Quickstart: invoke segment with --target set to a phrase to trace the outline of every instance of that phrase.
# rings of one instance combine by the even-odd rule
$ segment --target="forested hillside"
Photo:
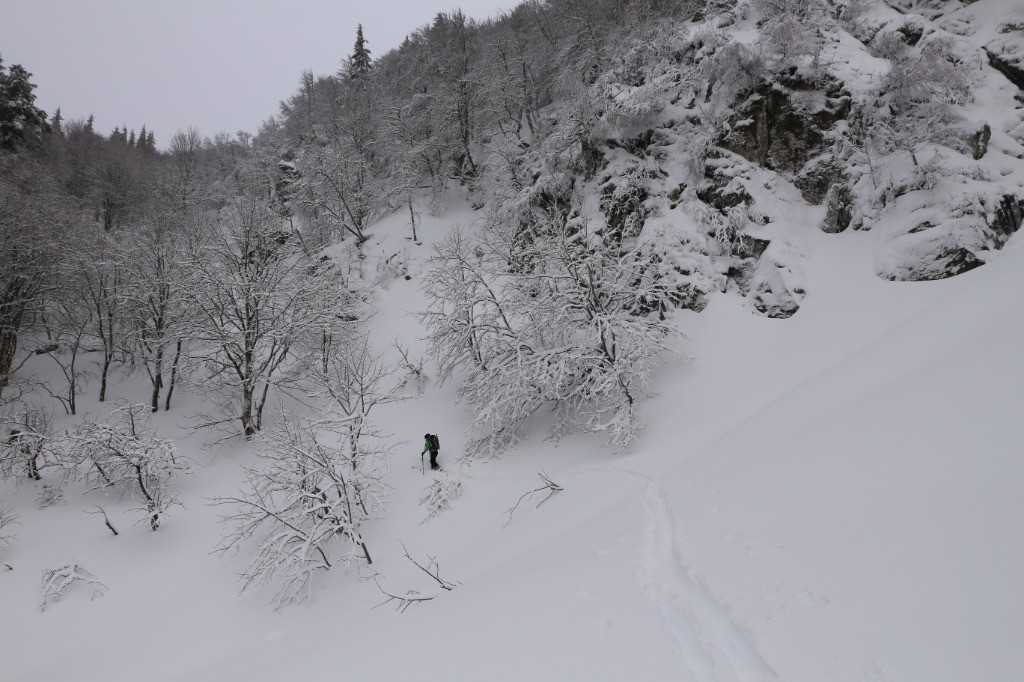
[[[808,520],[819,512],[838,528],[858,513],[876,525],[879,555],[893,558],[914,544],[901,522],[915,517],[839,459],[813,460],[801,450],[865,457],[865,471],[938,509],[963,467],[941,444],[980,441],[979,461],[1000,471],[964,494],[989,503],[963,523],[1002,524],[1013,509],[1002,484],[1022,479],[1004,410],[1022,407],[1005,389],[1019,363],[978,351],[990,332],[1007,344],[1021,334],[1011,262],[1024,212],[1024,7],[1011,0],[529,0],[485,22],[448,10],[380,56],[361,26],[335,74],[305,74],[258,131],[217,135],[120,126],[109,134],[36,107],[30,65],[0,64],[0,591],[0,639],[80,587],[109,603],[104,624],[158,614],[177,631],[192,623],[165,604],[130,607],[148,587],[131,562],[139,557],[160,582],[188,575],[176,599],[216,602],[218,623],[239,625],[223,654],[204,649],[202,664],[169,666],[166,679],[246,679],[223,660],[250,652],[266,611],[302,604],[370,610],[374,598],[431,622],[427,610],[464,587],[437,562],[436,545],[449,550],[476,600],[440,611],[453,629],[507,584],[536,610],[502,625],[506,635],[544,615],[550,586],[501,573],[524,559],[543,574],[587,576],[607,553],[638,556],[599,570],[594,635],[627,627],[606,614],[620,610],[639,633],[655,632],[650,680],[675,671],[694,680],[917,679],[934,664],[907,652],[866,673],[888,644],[836,663],[798,652],[830,600],[782,583],[819,580],[857,568],[822,567],[844,536],[819,532]],[[386,634],[392,626],[374,616],[367,631],[322,606],[286,620],[312,651],[322,624]],[[596,679],[624,673],[632,653],[602,647],[587,675],[539,666],[537,679]],[[1024,554],[1007,525],[977,552],[999,577]],[[836,610],[861,598],[881,609],[894,593],[870,575],[855,587],[835,586]],[[977,646],[958,672],[1004,673],[1011,657]],[[443,471],[427,479],[419,433],[441,432]],[[506,545],[480,518],[532,522]],[[950,416],[928,377],[949,376],[948,399],[977,402]],[[896,579],[921,580],[920,564],[941,554],[929,544]],[[939,568],[935,584],[964,586],[968,571]],[[918,487],[901,455],[937,470]],[[552,661],[591,649],[592,640],[579,634]],[[235,575],[259,601],[227,601]],[[849,635],[824,628],[822,647],[839,651]],[[743,558],[721,548],[743,533],[773,541],[744,540]],[[996,637],[1024,633],[1003,610]],[[23,664],[25,680],[69,671]],[[575,500],[550,521],[536,520],[561,497]],[[794,625],[782,612],[807,606],[817,614]],[[956,648],[955,628],[922,642]],[[866,433],[882,434],[857,453],[843,447]],[[845,615],[855,630],[885,613]],[[975,361],[990,390],[961,375]],[[285,668],[284,646],[271,656],[267,671]],[[921,390],[919,409],[894,376]],[[763,548],[788,559],[753,561]],[[639,572],[642,588],[615,587]],[[26,633],[46,633],[48,623],[34,619]],[[984,553],[1004,542],[1006,561]],[[640,592],[657,606],[635,611]],[[87,623],[84,609],[60,627]]]

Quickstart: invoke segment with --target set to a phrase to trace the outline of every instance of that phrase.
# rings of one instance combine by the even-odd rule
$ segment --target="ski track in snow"
[[[753,644],[751,636],[729,616],[728,609],[716,600],[698,577],[684,565],[675,544],[675,525],[660,482],[646,474],[616,467],[611,470],[643,479],[647,485],[642,497],[644,572],[648,591],[659,604],[663,620],[679,645],[681,662],[698,682],[778,682],[778,677]]]

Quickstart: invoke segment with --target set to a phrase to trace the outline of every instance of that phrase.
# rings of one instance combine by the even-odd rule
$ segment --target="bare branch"
[[[538,493],[547,492],[544,498],[540,500],[535,507],[535,510],[545,503],[558,493],[563,491],[562,487],[553,481],[543,473],[538,473],[544,484],[545,485],[529,491],[523,494],[513,506],[506,512],[508,517],[503,527],[507,527],[511,522],[513,515],[521,503],[526,499]]]
[[[438,585],[438,589],[432,592],[422,592],[412,589],[401,595],[395,594],[386,590],[381,586],[377,575],[372,576],[374,581],[381,593],[388,598],[373,608],[375,608],[396,601],[396,610],[400,613],[404,613],[410,606],[432,600],[445,591],[451,591],[461,583],[448,581],[440,577],[438,561],[433,557],[428,557],[430,563],[426,566],[412,558],[404,544],[400,543],[402,545],[405,557],[418,568],[429,576]]]
[[[99,505],[94,505],[99,512],[86,512],[92,514],[101,513],[104,519],[106,527],[116,536],[120,534],[114,526],[113,526],[106,513],[104,508]]]
[[[74,584],[80,582],[92,588],[91,600],[106,594],[108,588],[92,573],[76,562],[72,562],[56,568],[43,571],[42,580],[43,597],[40,603],[41,610],[45,611],[49,605],[58,601],[63,597],[65,591]]]

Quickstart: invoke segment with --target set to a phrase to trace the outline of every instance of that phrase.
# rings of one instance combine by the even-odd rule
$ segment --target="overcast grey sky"
[[[107,134],[117,125],[137,130],[144,124],[155,132],[158,146],[164,147],[174,132],[194,124],[204,135],[242,130],[255,132],[261,122],[278,112],[278,102],[296,91],[303,69],[319,74],[333,73],[351,52],[357,24],[362,23],[374,58],[397,46],[410,31],[429,22],[437,12],[459,7],[471,18],[486,18],[517,4],[518,0],[135,0],[0,0],[0,52],[6,65],[20,64],[33,74],[38,105],[50,114],[60,105],[65,120],[95,115],[97,131]]]

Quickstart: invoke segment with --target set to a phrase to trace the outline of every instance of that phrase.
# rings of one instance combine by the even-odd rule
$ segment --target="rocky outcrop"
[[[988,123],[984,124],[973,133],[968,136],[967,143],[972,153],[973,160],[980,160],[987,153],[989,143],[991,136],[991,129]]]
[[[1000,55],[987,48],[985,51],[990,65],[1005,76],[1008,80],[1019,88],[1024,90],[1024,65],[1017,63],[1011,62]]]
[[[999,249],[1015,233],[1019,230],[1024,221],[1024,199],[1013,195],[1005,195],[996,210],[994,219],[988,225],[996,236]]]
[[[793,181],[805,201],[811,204],[820,205],[827,197],[831,187],[842,179],[843,175],[842,169],[831,153],[826,153],[807,162]]]
[[[1020,89],[1024,90],[1024,23],[1009,22],[999,26],[998,30],[999,36],[985,45],[985,51],[990,65],[1002,74]]]
[[[897,270],[886,275],[886,279],[893,281],[930,281],[944,279],[955,276],[974,269],[985,263],[971,251],[962,246],[944,246],[932,254],[930,258],[914,261],[908,258]]]
[[[815,81],[802,75],[794,68],[762,78],[743,102],[739,104],[729,122],[729,131],[717,144],[767,168],[791,174],[798,174],[808,161],[824,152],[830,143],[826,133],[849,112],[851,100],[849,93],[845,92],[841,82],[829,76]]]
[[[821,228],[824,233],[839,233],[848,228],[851,222],[853,213],[853,198],[849,187],[845,184],[835,184],[830,187],[826,199],[826,214]]]
[[[919,281],[944,279],[970,271],[984,264],[991,256],[992,252],[1001,249],[1024,223],[1024,198],[1011,194],[993,197],[982,195],[965,195],[957,203],[945,206],[925,205],[915,212],[922,216],[911,229],[893,239],[883,251],[878,272],[884,278],[896,281]]]
[[[754,201],[744,186],[737,172],[735,158],[730,159],[728,154],[718,149],[713,148],[709,151],[704,167],[705,180],[696,189],[696,195],[701,201],[714,207],[723,213],[734,207],[744,204],[748,205]]]

